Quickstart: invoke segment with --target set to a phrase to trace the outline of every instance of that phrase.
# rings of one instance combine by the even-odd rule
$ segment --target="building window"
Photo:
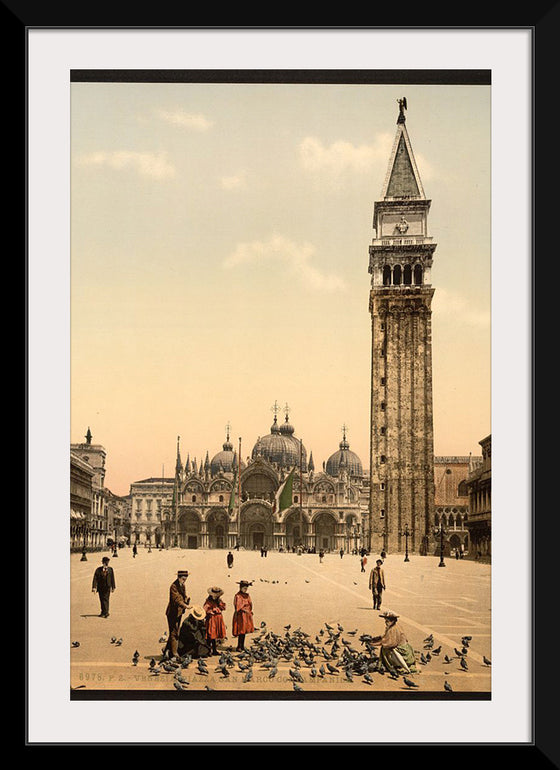
[[[380,512],[380,518],[385,518],[385,509],[381,509]]]
[[[219,495],[219,502],[223,502],[224,500],[224,499],[223,495]]]
[[[385,455],[381,455],[380,458],[380,463],[384,464],[386,461],[386,457]]]
[[[383,387],[386,383],[386,379],[385,377],[381,377],[380,379],[380,383]]]
[[[294,497],[294,501],[296,504],[299,500],[298,496],[296,494]]]
[[[197,498],[196,499],[196,495],[192,495],[192,498],[191,499],[193,503],[195,503]]]
[[[380,483],[380,488],[381,490],[385,490],[385,483],[381,482],[383,483]]]
[[[386,403],[385,402],[381,402],[380,407],[382,411],[385,411],[386,405]]]
[[[381,435],[385,435],[386,431],[385,427],[383,426],[381,427],[380,428],[380,433]]]

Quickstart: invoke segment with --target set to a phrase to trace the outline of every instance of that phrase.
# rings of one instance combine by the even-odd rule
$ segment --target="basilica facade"
[[[189,455],[183,465],[178,440],[176,468],[171,499],[164,503],[161,524],[154,533],[153,544],[161,542],[167,547],[202,548],[229,548],[291,550],[298,547],[308,550],[344,551],[349,552],[360,549],[367,540],[369,488],[360,458],[350,449],[345,430],[338,449],[328,459],[319,472],[315,468],[312,453],[308,455],[302,440],[297,438],[287,416],[280,425],[276,415],[269,433],[257,439],[248,458],[239,462],[238,453],[227,435],[221,451],[211,458],[207,452],[204,462],[191,462]],[[292,485],[289,503],[285,508],[280,506],[276,496],[284,483]]]

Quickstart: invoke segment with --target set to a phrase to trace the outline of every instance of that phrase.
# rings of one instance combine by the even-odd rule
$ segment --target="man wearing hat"
[[[369,587],[372,592],[373,598],[373,610],[381,609],[382,593],[385,589],[385,581],[384,572],[382,568],[383,561],[381,559],[377,559],[375,567],[371,570],[369,580]]]
[[[201,606],[193,605],[187,609],[185,618],[181,626],[179,634],[178,650],[179,656],[189,655],[194,658],[207,657],[210,653],[210,647],[207,640],[205,622],[206,613]]]
[[[232,623],[232,633],[238,640],[237,651],[240,652],[244,650],[245,634],[254,632],[253,611],[252,599],[248,593],[248,587],[252,584],[245,580],[239,582],[239,590],[234,597],[234,611]]]
[[[186,596],[186,590],[185,586],[188,575],[188,570],[179,570],[176,579],[171,585],[169,591],[169,599],[166,611],[169,632],[168,639],[166,646],[163,651],[164,656],[173,658],[177,656],[178,652],[178,643],[181,620],[183,614],[190,604],[190,598]]]
[[[226,606],[224,602],[220,598],[224,592],[219,586],[213,586],[208,589],[208,595],[203,608],[206,614],[206,634],[211,647],[211,655],[217,655],[217,642],[226,638],[226,628],[222,613]]]
[[[99,616],[105,618],[109,617],[109,601],[111,592],[116,588],[113,568],[108,566],[110,559],[106,556],[102,558],[102,566],[96,568],[93,578],[92,587],[92,592],[98,592],[101,608],[101,612]]]
[[[384,634],[373,638],[371,642],[372,646],[380,646],[380,660],[389,673],[417,673],[415,662],[414,650],[409,643],[405,634],[398,625],[398,615],[391,611],[387,611],[378,616],[385,620],[385,630]]]

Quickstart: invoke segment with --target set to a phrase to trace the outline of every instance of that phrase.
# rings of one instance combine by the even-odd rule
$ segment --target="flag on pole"
[[[235,507],[236,490],[237,484],[237,468],[235,468],[233,482],[228,509],[229,515],[232,515]]]
[[[294,469],[292,469],[279,488],[275,497],[275,507],[274,509],[275,513],[280,513],[291,506],[293,501],[292,499],[293,485],[293,477]]]

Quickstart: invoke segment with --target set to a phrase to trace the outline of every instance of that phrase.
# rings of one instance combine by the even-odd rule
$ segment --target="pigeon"
[[[335,673],[339,673],[339,669],[335,666],[334,666],[329,663],[327,663],[327,667],[330,673],[334,674]]]
[[[298,685],[296,681],[293,681],[293,690],[297,692],[301,692],[302,690],[302,688]]]
[[[468,670],[468,664],[465,658],[461,658],[460,664],[462,669],[466,671]]]
[[[189,683],[189,681],[184,678],[180,673],[176,673],[175,678],[177,681],[184,685],[188,685]]]
[[[486,666],[491,666],[491,661],[487,658],[484,655],[483,657],[483,661]]]
[[[445,691],[450,692],[454,691],[453,690],[452,687],[447,680],[444,683],[444,687]]]
[[[431,634],[423,640],[425,641],[423,642],[428,643],[433,642],[434,639],[433,634]]]
[[[316,678],[318,673],[316,668],[314,667],[312,667],[310,673],[310,675],[312,678]]]
[[[112,645],[113,644],[117,641],[116,637],[113,636],[110,641],[111,641]]]
[[[403,676],[403,680],[406,685],[410,688],[417,688],[418,686],[419,685],[409,679],[405,676]]]
[[[363,677],[364,681],[365,682],[369,685],[371,685],[373,682],[373,678],[370,674],[366,672]]]
[[[174,681],[174,687],[179,691],[184,691],[186,688],[179,682],[178,681]]]
[[[76,648],[80,646],[80,642],[76,641],[74,641],[71,643],[73,648]]]
[[[167,640],[164,636],[160,637],[158,641],[161,645],[161,643],[166,643]]]
[[[253,677],[253,673],[252,669],[249,669],[245,675],[243,679],[243,682],[246,683],[250,681]]]
[[[462,650],[461,651],[463,655],[467,655],[468,654],[468,650],[466,646],[463,646]]]
[[[432,654],[435,655],[439,655],[441,651],[442,647],[440,646],[437,648],[432,650]]]
[[[444,657],[444,661],[447,665],[448,664],[452,661],[451,660],[448,656],[449,655],[445,655]]]
[[[156,666],[156,662],[154,658],[151,658],[149,665],[150,669],[152,669]]]
[[[455,655],[460,658],[464,656],[463,655],[461,651],[460,651],[456,648],[454,648]]]
[[[205,685],[205,690],[208,691],[214,691],[209,685]]]
[[[429,661],[428,660],[424,655],[422,652],[420,655],[420,661],[422,665],[426,665]]]
[[[262,628],[266,627],[266,623],[265,621],[261,621],[260,626],[260,628]]]
[[[119,639],[115,642],[115,645],[118,646],[122,645],[123,639],[121,638]]]
[[[271,679],[275,677],[277,673],[277,668],[275,665],[275,667],[271,669],[269,673],[268,678]]]
[[[305,579],[306,584],[307,583],[310,583],[310,580],[309,579]]]

